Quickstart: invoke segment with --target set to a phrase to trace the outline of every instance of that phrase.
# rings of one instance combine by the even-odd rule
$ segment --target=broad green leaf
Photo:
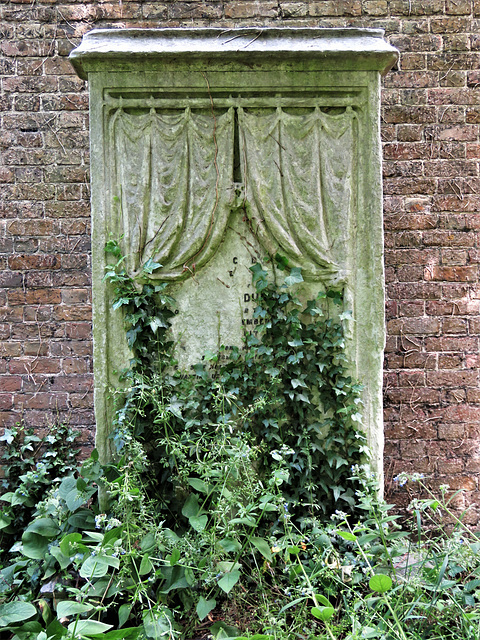
[[[187,518],[198,515],[200,508],[197,496],[195,494],[191,494],[187,499],[182,509],[182,514]]]
[[[121,627],[126,623],[130,615],[133,605],[131,604],[124,604],[119,607],[118,614],[119,623],[118,626]]]
[[[136,627],[134,628],[128,628],[116,630],[112,630],[105,633],[97,634],[89,634],[89,637],[93,638],[97,638],[103,640],[136,640],[139,636],[141,632],[141,628]]]
[[[94,526],[94,516],[92,512],[87,509],[77,511],[68,518],[68,523],[73,527],[81,530],[85,530],[90,528]]]
[[[384,593],[389,590],[392,586],[392,580],[389,576],[382,574],[376,574],[370,579],[369,584],[370,589],[375,592],[380,593]]]
[[[19,622],[27,620],[37,614],[37,610],[33,604],[17,600],[1,604],[0,605],[0,628],[4,628],[13,623]]]
[[[352,533],[338,530],[335,533],[344,539],[348,541],[356,541],[357,539],[357,537],[353,534]]]
[[[199,601],[196,607],[196,611],[198,616],[201,621],[215,608],[216,604],[216,600],[214,599],[207,600],[201,595]]]
[[[161,570],[161,574],[165,579],[165,583],[159,592],[166,594],[175,589],[184,589],[190,586],[185,576],[185,568],[178,565],[173,566],[164,566]]]
[[[162,637],[171,638],[172,623],[167,613],[163,611],[148,610],[143,617],[143,624],[145,632],[148,638],[153,638],[158,639]]]
[[[35,533],[47,538],[54,537],[59,532],[59,528],[57,524],[52,519],[48,518],[42,518],[33,521],[27,528],[26,531]]]
[[[133,628],[127,628],[116,630],[112,630],[105,633],[95,634],[89,634],[87,637],[102,640],[136,640],[139,636],[142,630],[140,627],[135,627]],[[48,640],[53,640],[49,638]]]
[[[43,630],[43,626],[37,621],[28,621],[22,623],[20,627],[16,625],[8,628],[10,631],[15,632],[15,636],[9,636],[13,640],[54,640],[52,639],[48,639]],[[0,631],[5,631],[8,629],[1,626]],[[67,632],[66,628],[64,632]]]
[[[231,552],[238,552],[241,548],[241,546],[239,542],[235,540],[226,538],[219,541],[219,544],[224,551],[228,553]]]
[[[49,540],[42,535],[26,530],[22,537],[22,542],[21,549],[23,554],[29,558],[34,559],[43,559],[48,549]]]
[[[77,620],[72,622],[68,625],[68,629],[71,634],[86,636],[96,634],[102,634],[111,629],[113,625],[104,623],[98,621],[92,620]]]
[[[258,550],[267,560],[272,561],[272,555],[270,547],[268,543],[265,539],[258,537],[252,537],[251,542]]]
[[[232,561],[220,561],[216,563],[217,570],[223,573],[228,573],[234,570],[240,570],[242,565],[240,563]]]
[[[203,493],[208,493],[209,489],[209,485],[205,482],[202,480],[198,478],[190,478],[189,477],[188,482],[194,489]]]
[[[73,601],[69,601],[66,600],[58,602],[57,607],[57,617],[60,618],[76,615],[92,610],[93,606],[88,604],[84,604],[79,602]]]
[[[105,537],[103,533],[96,531],[86,531],[85,530],[84,535],[94,541],[94,542],[101,543],[104,541],[104,537]]]
[[[230,524],[244,524],[248,526],[252,527],[256,526],[256,521],[253,519],[249,517],[241,517],[239,518],[235,518],[230,521]]]
[[[140,547],[143,552],[147,552],[152,550],[155,546],[156,542],[155,540],[155,536],[153,533],[149,533],[141,540],[140,545]]]
[[[104,576],[107,574],[110,567],[118,569],[120,564],[119,558],[103,555],[99,556],[89,556],[83,563],[79,572],[80,576],[86,579],[99,578]]]
[[[181,556],[181,552],[177,549],[175,547],[172,551],[171,555],[166,558],[169,562],[171,566],[175,566],[178,562],[179,561]]]
[[[320,594],[316,594],[316,598],[318,602],[327,607],[332,607],[331,603],[330,602],[324,595]]]
[[[315,607],[311,608],[311,613],[317,618],[325,622],[329,621],[333,616],[336,610],[332,607],[328,607]]]
[[[139,575],[142,576],[147,574],[151,572],[153,568],[153,566],[148,555],[144,555],[142,558],[139,570]]]
[[[210,631],[212,635],[216,640],[220,640],[223,638],[239,638],[239,633],[238,629],[221,621],[217,621],[210,627]]]
[[[11,517],[4,513],[0,513],[0,529],[2,529],[8,527],[12,521]]]
[[[82,536],[79,532],[74,532],[63,537],[60,543],[60,550],[65,556],[69,556],[76,553],[77,545],[82,540]]]
[[[192,527],[195,531],[200,532],[204,531],[207,525],[208,519],[207,515],[202,515],[200,516],[193,516],[189,518],[189,522]]]
[[[224,575],[218,582],[218,585],[224,592],[228,594],[239,580],[240,578],[240,571],[234,570]]]
[[[71,562],[70,556],[63,554],[60,547],[55,546],[51,546],[49,551],[52,556],[56,559],[62,570],[68,567]]]

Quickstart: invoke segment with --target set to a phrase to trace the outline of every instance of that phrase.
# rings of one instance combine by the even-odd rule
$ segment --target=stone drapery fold
[[[124,246],[128,248],[128,269],[135,276],[149,258],[162,265],[152,276],[164,280],[175,280],[187,277],[210,261],[224,237],[233,203],[234,187],[235,108],[231,107],[218,115],[187,109],[165,112],[154,110],[138,114],[119,108],[112,117],[110,125],[114,164],[112,177],[115,205],[119,210],[116,233],[124,238]],[[269,254],[281,253],[302,269],[305,277],[331,284],[344,283],[347,269],[347,239],[352,207],[355,164],[355,113],[351,107],[334,116],[318,108],[290,110],[279,107],[252,109],[239,106],[237,112],[241,175],[250,227]]]

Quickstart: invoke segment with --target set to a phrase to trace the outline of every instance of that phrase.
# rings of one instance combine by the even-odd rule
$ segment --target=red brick
[[[438,369],[459,369],[463,367],[463,356],[456,354],[444,354],[440,353],[438,357]]]
[[[475,266],[446,266],[434,265],[431,267],[426,267],[424,274],[425,280],[447,281],[460,282],[474,282],[478,280],[478,268]]]
[[[416,334],[427,335],[436,334],[439,332],[441,325],[440,320],[429,317],[424,317],[420,318],[401,318],[387,322],[387,329],[390,334]]]
[[[427,351],[452,351],[463,352],[468,351],[470,352],[477,351],[478,347],[478,339],[473,337],[462,337],[445,336],[441,337],[427,337],[425,343],[425,347]]]
[[[91,367],[90,363],[86,360],[81,358],[64,358],[62,361],[62,369],[64,373],[68,375],[73,374],[82,374],[87,373],[91,371]]]
[[[459,15],[469,15],[472,10],[472,0],[446,0],[445,8],[446,14]]]
[[[31,358],[24,358],[12,359],[9,363],[8,368],[10,373],[15,374],[25,374],[29,375],[34,373],[51,374],[60,372],[60,362],[58,359],[45,357]]]
[[[314,17],[335,16],[340,16],[344,15],[351,16],[359,16],[362,12],[361,0],[322,0],[318,2],[313,1],[309,4],[309,14]]]
[[[435,387],[473,387],[478,386],[478,375],[476,371],[469,371],[471,370],[463,371],[456,370],[454,371],[428,371],[426,375],[426,384]]]
[[[56,269],[60,268],[60,261],[57,255],[17,255],[9,257],[9,268],[17,270],[27,270],[36,269],[40,270],[45,269]]]
[[[466,334],[468,329],[467,320],[462,318],[454,317],[446,317],[443,321],[443,329],[444,333],[451,334]]]

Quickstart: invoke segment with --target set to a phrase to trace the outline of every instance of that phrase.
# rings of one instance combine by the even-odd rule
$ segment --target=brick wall
[[[88,102],[85,84],[74,75],[66,56],[86,31],[99,26],[194,26],[284,25],[360,26],[385,28],[388,39],[401,50],[400,66],[385,78],[383,95],[384,187],[388,334],[385,365],[386,484],[392,498],[401,502],[405,494],[396,492],[390,478],[402,469],[430,474],[432,485],[448,482],[452,487],[465,489],[464,503],[478,503],[480,471],[479,310],[480,303],[478,231],[480,227],[478,172],[480,105],[480,0],[337,0],[283,1],[243,0],[60,2],[53,0],[2,0],[0,7],[0,329],[0,425],[8,426],[23,418],[27,424],[42,427],[58,419],[83,428],[85,448],[92,444],[93,432],[91,353],[88,152]],[[473,521],[478,516],[473,508],[469,516]]]

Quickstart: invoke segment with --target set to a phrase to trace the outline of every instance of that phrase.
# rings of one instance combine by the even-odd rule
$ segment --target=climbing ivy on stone
[[[272,268],[274,280],[258,262],[251,268],[258,304],[254,313],[255,333],[245,333],[244,348],[221,348],[219,353],[210,353],[189,372],[175,368],[174,346],[169,335],[170,322],[175,312],[175,301],[168,294],[168,284],[153,284],[148,275],[160,265],[151,261],[145,264],[141,278],[134,281],[127,273],[118,243],[109,241],[107,250],[117,261],[107,268],[106,278],[113,286],[113,307],[124,311],[126,338],[133,355],[130,366],[121,376],[126,388],[116,392],[117,407],[113,437],[120,455],[127,441],[135,440],[143,446],[147,462],[143,480],[146,493],[162,507],[169,527],[186,526],[201,501],[203,511],[212,503],[212,495],[195,490],[195,479],[203,483],[196,444],[214,447],[221,430],[227,428],[232,436],[237,437],[256,454],[249,472],[260,481],[274,477],[286,509],[302,527],[307,518],[330,515],[335,509],[353,509],[356,486],[351,477],[351,466],[363,462],[367,454],[366,441],[361,428],[360,387],[349,374],[345,351],[343,300],[340,292],[328,290],[303,305],[293,291],[303,280],[300,269],[290,268],[285,258],[277,256]],[[262,516],[263,527],[276,527],[267,510]],[[195,521],[198,528],[207,522]]]

